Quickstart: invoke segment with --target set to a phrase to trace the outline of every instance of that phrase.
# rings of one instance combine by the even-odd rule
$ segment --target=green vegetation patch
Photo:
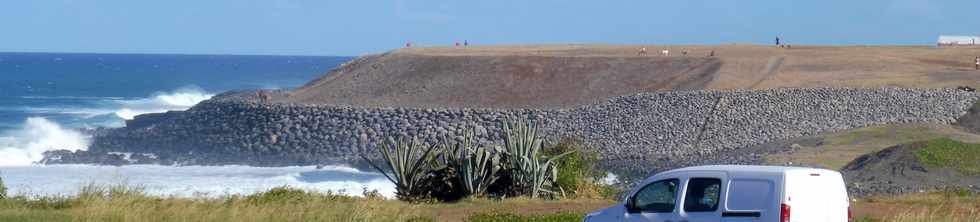
[[[3,180],[1,176],[0,178],[0,199],[5,199],[6,197],[7,189],[3,182]]]
[[[966,175],[980,175],[980,144],[966,143],[947,138],[942,138],[930,140],[925,142],[925,146],[915,151],[915,154],[920,161],[928,166],[949,168],[954,169]]]
[[[563,213],[534,216],[520,216],[507,213],[509,214],[479,214],[468,217],[465,221],[472,222],[554,222],[577,221],[583,221],[583,215],[574,213]]]
[[[921,125],[883,125],[878,126],[856,129],[848,132],[829,137],[828,142],[832,145],[850,145],[874,143],[882,143],[895,144],[907,142],[935,139],[944,135],[929,127]]]

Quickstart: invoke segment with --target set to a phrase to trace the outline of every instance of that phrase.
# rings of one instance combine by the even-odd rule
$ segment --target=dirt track
[[[664,90],[693,90],[705,88],[723,64],[717,58],[695,57],[614,57],[592,56],[484,55],[438,55],[434,56],[397,52],[357,61],[325,78],[299,89],[290,98],[284,98],[286,102],[343,104],[366,106],[521,108],[566,107],[590,104],[609,97]]]
[[[276,102],[299,103],[325,103],[364,106],[535,108],[577,106],[615,96],[654,91],[714,89],[757,89],[791,87],[871,87],[886,86],[909,87],[954,87],[963,85],[980,86],[980,72],[973,70],[972,58],[980,53],[979,48],[939,48],[927,46],[849,47],[807,46],[780,47],[752,45],[680,46],[634,45],[630,46],[608,45],[525,45],[507,46],[408,48],[361,58],[292,93],[288,98],[275,98]],[[658,53],[665,49],[671,52],[670,56],[663,56]],[[647,54],[638,54],[640,48],[647,48]]]

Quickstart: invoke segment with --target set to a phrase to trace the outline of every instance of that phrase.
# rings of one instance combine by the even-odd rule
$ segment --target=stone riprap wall
[[[553,142],[565,137],[580,139],[600,152],[605,167],[618,172],[630,171],[642,173],[696,163],[743,163],[737,149],[771,141],[878,124],[915,122],[952,123],[977,100],[979,94],[952,89],[903,89],[895,88],[861,89],[817,88],[813,89],[777,89],[758,91],[686,91],[640,94],[615,98],[608,101],[573,109],[537,110],[361,108],[311,105],[268,104],[241,97],[230,96],[206,101],[187,111],[152,116],[152,121],[135,120],[132,127],[116,129],[95,138],[90,152],[119,152],[152,153],[161,158],[185,164],[235,164],[268,165],[319,164],[357,161],[361,153],[376,156],[376,146],[385,135],[417,136],[431,144],[444,137],[456,138],[472,127],[484,143],[500,143],[501,119],[523,117],[535,121],[546,139]]]

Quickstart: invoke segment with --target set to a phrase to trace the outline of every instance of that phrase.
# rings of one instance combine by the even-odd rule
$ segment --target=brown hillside
[[[980,48],[897,47],[859,47],[795,46],[790,49],[770,46],[748,45],[683,46],[541,45],[533,46],[439,47],[402,49],[383,54],[363,57],[333,71],[324,77],[290,93],[288,97],[274,98],[275,102],[298,103],[321,103],[363,106],[454,107],[522,108],[527,107],[570,107],[589,103],[615,96],[654,91],[712,89],[756,89],[786,87],[869,87],[888,86],[911,87],[952,87],[964,85],[980,86],[980,72],[973,70],[972,59],[980,53]],[[671,56],[659,56],[662,49],[670,49]],[[643,46],[649,52],[643,56],[637,53]],[[714,50],[716,57],[707,57]]]

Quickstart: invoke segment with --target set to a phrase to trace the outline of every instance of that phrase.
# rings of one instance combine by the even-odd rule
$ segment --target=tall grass
[[[854,204],[867,206],[864,208],[872,208],[880,214],[883,213],[886,215],[873,215],[857,221],[880,221],[903,222],[980,222],[980,195],[969,192],[964,192],[961,190],[952,189],[943,192],[885,197],[867,199]]]
[[[317,193],[284,187],[273,189],[269,191],[245,196],[231,196],[219,198],[194,198],[160,197],[149,196],[141,189],[123,185],[113,186],[88,185],[82,188],[77,196],[63,197],[41,197],[37,198],[17,197],[0,200],[0,221],[246,221],[404,221],[419,217],[420,213],[414,205],[377,198],[352,197],[330,193]]]
[[[467,199],[452,203],[414,203],[385,199],[366,191],[366,197],[354,197],[330,193],[311,192],[287,187],[274,188],[268,191],[249,195],[236,195],[214,198],[203,198],[159,197],[148,195],[141,188],[124,185],[90,185],[82,186],[78,195],[69,196],[39,197],[16,196],[0,200],[0,221],[53,221],[145,221],[149,222],[164,221],[240,221],[244,222],[257,221],[462,221],[480,214],[498,213],[516,215],[521,218],[555,214],[561,212],[571,215],[577,215],[613,204],[609,201],[584,199],[553,201],[526,198],[492,199]]]

